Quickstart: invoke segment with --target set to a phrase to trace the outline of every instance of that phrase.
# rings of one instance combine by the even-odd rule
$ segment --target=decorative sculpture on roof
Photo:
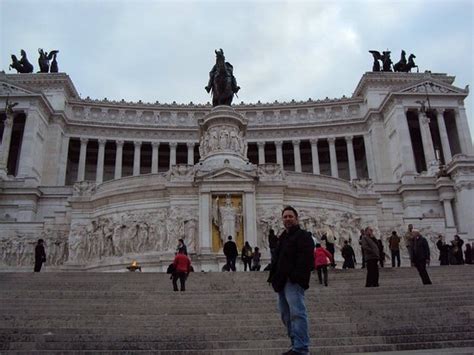
[[[373,55],[374,60],[373,67],[372,71],[377,72],[375,71],[380,71],[380,65],[378,61],[380,60],[382,63],[382,71],[386,72],[390,72],[392,71],[391,66],[392,62],[390,56],[391,51],[383,51],[383,55],[382,53],[381,55],[379,51],[372,50],[368,51]]]
[[[240,89],[233,74],[233,67],[230,63],[225,61],[224,51],[221,48],[219,51],[215,50],[216,56],[216,62],[209,74],[209,80],[208,84],[205,88],[208,93],[212,90],[213,104],[214,107],[220,105],[231,105],[233,99],[233,95],[237,93]]]
[[[33,65],[28,61],[26,53],[22,48],[21,53],[21,58],[19,61],[15,55],[11,55],[12,60],[12,64],[10,64],[9,69],[13,68],[13,69],[17,70],[17,73],[32,73],[33,71]]]
[[[42,73],[57,73],[58,71],[58,65],[56,59],[57,53],[60,51],[56,50],[53,50],[48,53],[42,50],[44,49],[40,48],[38,49],[39,55],[38,61],[39,65],[41,74]],[[52,60],[51,65],[50,64],[50,60]]]
[[[387,72],[392,72],[392,62],[390,56],[391,51],[383,51],[381,55],[379,51],[373,50],[368,50],[372,54],[374,60],[372,70],[374,72],[382,71]],[[393,65],[393,71],[398,72],[410,72],[415,66],[418,70],[418,67],[414,62],[415,54],[410,54],[407,61],[406,57],[406,53],[403,49],[401,52],[401,57],[400,61]],[[382,70],[379,62],[379,61],[383,62],[382,63]]]
[[[413,54],[410,54],[407,61],[406,57],[406,53],[403,49],[401,52],[401,57],[400,61],[393,65],[393,68],[395,72],[410,72],[412,68],[416,67],[418,70],[418,66],[415,63],[413,59],[417,57]]]

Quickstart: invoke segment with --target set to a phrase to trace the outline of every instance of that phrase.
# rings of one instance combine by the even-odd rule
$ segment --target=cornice
[[[48,89],[64,89],[68,97],[73,98],[79,99],[79,95],[73,83],[67,74],[63,73],[33,73],[29,74],[4,74],[6,79],[12,83],[16,83],[21,85],[25,87],[29,87],[41,90]]]
[[[444,83],[450,85],[454,82],[455,78],[454,76],[449,76],[443,73],[430,73],[432,72],[419,73],[384,72],[366,72],[362,77],[357,86],[352,97],[364,97],[368,87],[381,89],[382,88],[389,89],[389,91],[393,91],[393,89],[397,89],[421,81],[428,80],[432,80]]]

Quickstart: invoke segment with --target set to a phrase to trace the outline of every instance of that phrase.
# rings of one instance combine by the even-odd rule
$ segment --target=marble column
[[[172,166],[176,165],[176,156],[177,142],[171,142],[169,143],[170,149],[170,170]]]
[[[446,227],[455,227],[454,216],[452,205],[450,200],[445,199],[444,201],[443,199],[443,204],[445,215]]]
[[[279,164],[283,170],[284,165],[283,164],[283,153],[282,151],[283,141],[275,141],[276,151],[277,164]]]
[[[62,137],[61,149],[61,153],[60,157],[58,174],[57,181],[57,185],[60,186],[66,185],[66,177],[67,169],[68,157],[69,149],[70,137],[66,136]]]
[[[194,149],[195,143],[193,142],[188,142],[187,145],[187,164],[190,165],[194,165]]]
[[[200,254],[208,254],[211,252],[212,240],[212,230],[210,210],[211,208],[211,196],[209,192],[201,192],[199,196],[199,238]]]
[[[106,139],[99,139],[98,142],[99,146],[98,147],[97,166],[96,171],[96,183],[99,184],[103,182],[104,163],[105,149]]]
[[[422,141],[426,164],[427,166],[427,170],[429,170],[436,160],[433,143],[430,129],[429,125],[430,119],[425,113],[419,112],[418,116]]]
[[[468,122],[465,107],[460,107],[454,110],[455,114],[456,125],[458,133],[459,141],[461,149],[461,153],[468,155],[474,155],[473,149],[472,142],[468,125]]]
[[[313,170],[313,174],[319,175],[320,173],[319,156],[317,142],[318,144],[318,139],[314,139],[310,140],[311,147],[312,161]]]
[[[79,164],[78,169],[77,181],[84,181],[85,177],[86,159],[87,150],[88,138],[81,137],[80,140],[81,143],[80,148]]]
[[[370,139],[370,134],[368,133],[363,135],[363,139],[364,137],[364,143],[366,159],[369,179],[375,180],[375,173],[373,157],[372,151],[372,147]]]
[[[244,204],[245,212],[244,217],[244,236],[245,240],[249,242],[249,244],[253,246],[257,246],[257,219],[256,210],[255,193],[253,192],[245,192],[244,197]]]
[[[408,123],[408,109],[406,109],[402,106],[398,106],[395,110],[394,117],[393,117],[397,132],[398,140],[398,150],[392,153],[393,160],[395,166],[400,165],[401,167],[401,176],[406,174],[411,175],[417,172],[411,138]],[[364,140],[366,152],[370,143],[370,136],[364,137]],[[371,178],[375,180],[375,175]],[[369,171],[369,177],[371,176]]]
[[[335,144],[335,137],[331,137],[327,139],[329,144],[330,159],[331,171],[331,176],[334,177],[338,178],[339,177],[338,172],[338,168],[336,151]]]
[[[10,148],[12,131],[13,123],[13,115],[8,114],[4,122],[4,128],[2,138],[0,166],[0,168],[6,169],[7,167]]]
[[[446,164],[452,160],[452,156],[447,131],[444,118],[444,110],[442,109],[437,109],[436,112],[439,131],[444,159],[444,163]]]
[[[40,139],[38,135],[39,131],[39,127],[43,118],[41,116],[39,110],[33,109],[27,112],[21,145],[17,176],[20,177],[37,177],[39,182],[40,178],[39,171],[43,169],[42,162],[43,158],[41,153],[37,156],[36,151],[39,147],[38,143]]]
[[[300,147],[300,140],[293,140],[292,142],[293,146],[294,154],[295,172],[302,172],[301,160]]]
[[[159,153],[158,155],[159,151],[160,142],[152,142],[152,160],[151,173],[154,174],[158,173],[158,169],[159,157],[158,159]]]
[[[141,155],[141,146],[142,142],[140,141],[134,141],[134,153],[133,172],[133,176],[137,176],[140,175]]]
[[[346,141],[347,151],[348,156],[349,168],[350,176],[350,180],[354,180],[357,179],[357,172],[356,168],[354,151],[353,144],[353,136],[347,136],[345,137]]]
[[[257,142],[258,150],[258,164],[265,164],[265,142]]]
[[[122,140],[117,140],[116,143],[116,155],[115,164],[114,179],[120,179],[122,176],[122,167],[123,153],[123,149],[124,141]]]

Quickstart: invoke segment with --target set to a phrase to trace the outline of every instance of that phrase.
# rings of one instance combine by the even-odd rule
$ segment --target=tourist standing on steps
[[[426,270],[426,265],[429,265],[430,261],[430,252],[428,243],[426,239],[422,236],[418,230],[413,229],[412,234],[413,234],[412,255],[412,260],[419,273],[422,280],[423,284],[432,284],[432,283]]]
[[[356,260],[354,251],[352,247],[348,242],[349,241],[345,240],[343,248],[341,250],[341,254],[344,259],[343,268],[342,266],[343,269],[350,268],[355,268]]]
[[[254,250],[252,258],[252,264],[251,271],[260,271],[261,266],[260,262],[261,254],[258,247],[255,247]]]
[[[235,243],[232,239],[232,236],[228,235],[228,240],[224,245],[223,250],[224,254],[226,257],[226,263],[227,261],[226,267],[227,271],[231,271],[235,272],[236,270],[235,264],[237,259],[238,253],[237,247]]]
[[[400,257],[400,247],[399,249],[400,241],[400,237],[398,236],[396,231],[392,231],[392,233],[388,240],[389,244],[389,248],[391,252],[391,255],[392,267],[395,267],[395,261],[397,261],[397,267],[400,267],[401,262]]]
[[[361,245],[364,253],[367,268],[366,287],[379,287],[379,275],[378,264],[380,257],[379,251],[379,247],[376,240],[371,227],[366,227],[365,234],[361,241]]]
[[[336,265],[334,257],[335,251],[335,243],[336,239],[330,232],[329,236],[326,232],[321,238],[321,240],[324,240],[326,244],[326,250],[332,254],[331,265],[334,269]]]
[[[241,258],[244,265],[244,271],[247,271],[247,267],[250,272],[251,270],[252,255],[253,256],[252,248],[249,244],[248,241],[246,241],[243,248],[242,247]]]
[[[185,283],[191,269],[191,262],[189,258],[185,253],[184,249],[180,249],[178,253],[177,253],[173,262],[174,267],[174,271],[172,275],[173,290],[178,292],[177,280],[180,279],[180,291],[185,292]]]
[[[331,253],[321,246],[321,244],[317,243],[314,251],[315,267],[317,273],[318,279],[320,284],[323,284],[323,280],[325,286],[328,286],[328,273],[327,269],[331,262],[333,257]]]
[[[465,263],[468,264],[472,264],[472,252],[471,245],[468,243],[466,243],[465,252]]]
[[[361,267],[362,269],[366,267],[364,252],[362,246],[362,238],[363,238],[365,234],[365,230],[363,229],[361,229],[360,232],[359,240],[359,244],[361,247],[361,253],[362,263]]]
[[[272,285],[274,291],[278,293],[278,305],[282,320],[287,330],[287,334],[291,340],[291,349],[283,354],[309,354],[309,337],[307,313],[304,298],[304,292],[309,286],[311,271],[314,265],[314,242],[311,233],[300,228],[298,220],[298,213],[293,207],[288,206],[283,209],[282,216],[283,224],[285,229],[279,238],[279,242],[271,268],[268,280]]]
[[[413,226],[414,225],[410,224],[408,225],[408,229],[404,236],[404,239],[408,254],[408,255],[410,259],[410,263],[413,264],[413,262],[411,258],[412,256],[412,246],[413,236],[412,234]]]
[[[42,263],[46,262],[46,257],[44,245],[44,240],[40,238],[37,242],[35,249],[35,259],[34,272],[40,272],[42,267]]]
[[[380,267],[383,268],[384,266],[385,259],[385,255],[383,243],[382,239],[380,238],[381,239],[376,239],[377,244],[379,248],[379,259]]]
[[[445,242],[442,235],[439,235],[438,238],[436,245],[439,251],[439,257],[440,265],[449,265],[449,251],[450,247]]]

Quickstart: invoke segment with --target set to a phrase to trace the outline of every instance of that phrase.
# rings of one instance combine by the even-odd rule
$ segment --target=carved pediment
[[[399,91],[401,93],[416,93],[427,94],[425,93],[432,94],[466,94],[467,89],[463,90],[453,86],[439,83],[431,81],[423,81],[425,82],[418,83],[405,88]]]
[[[198,180],[205,181],[211,181],[216,182],[220,181],[225,182],[235,181],[248,182],[253,182],[256,178],[256,171],[244,171],[235,169],[231,167],[225,167],[208,173],[202,173],[198,175]]]
[[[0,82],[0,96],[10,96],[31,95],[36,95],[37,93],[27,90],[16,85],[13,85],[9,83],[5,82]]]

